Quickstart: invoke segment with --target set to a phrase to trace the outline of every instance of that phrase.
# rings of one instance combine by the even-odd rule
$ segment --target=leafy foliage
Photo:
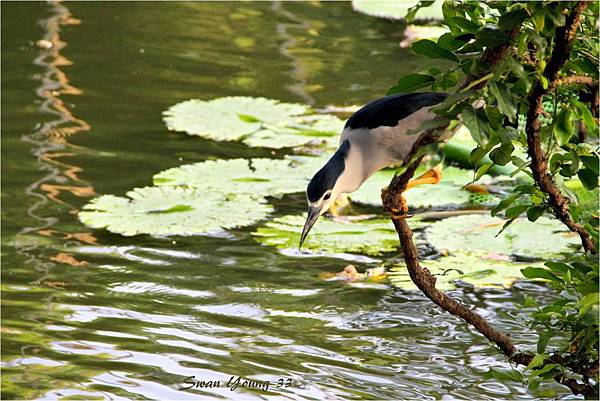
[[[426,41],[415,42],[412,47],[415,53],[431,58],[443,58],[454,63],[444,72],[411,74],[401,78],[398,85],[391,90],[408,89],[413,87],[449,90],[459,83],[453,78],[458,68],[466,74],[485,70],[485,66],[476,62],[483,50],[507,42],[510,29],[523,24],[515,42],[517,46],[487,78],[487,86],[477,91],[467,89],[460,91],[436,109],[443,117],[461,120],[468,128],[478,147],[470,154],[473,161],[481,160],[487,155],[491,161],[479,167],[482,173],[495,165],[511,165],[515,171],[522,171],[532,175],[522,154],[514,154],[517,148],[528,148],[524,131],[524,115],[527,110],[527,95],[534,79],[542,78],[543,61],[535,67],[530,60],[543,60],[549,57],[551,49],[543,39],[548,36],[551,40],[555,29],[565,22],[562,3],[543,4],[498,2],[493,5],[495,12],[476,2],[448,3],[444,4],[444,23],[451,31],[436,42]],[[598,138],[598,125],[585,93],[588,88],[577,85],[560,86],[544,98],[545,109],[542,130],[542,143],[546,144],[549,162],[549,173],[562,188],[567,180],[580,180],[587,189],[598,188],[598,153],[594,146],[581,138]],[[598,70],[589,68],[590,62],[598,59],[598,44],[588,40],[577,41],[569,61],[562,74],[589,74],[597,82]],[[524,202],[529,206],[520,208],[520,214],[526,214],[533,220],[549,207],[544,195],[532,184],[515,186],[512,202]],[[597,236],[598,219],[583,220],[578,208],[576,199],[572,199],[572,214],[576,222],[583,224]],[[591,11],[586,14],[582,30],[594,32],[596,17]],[[472,106],[479,99],[484,99],[485,105],[479,109]],[[496,212],[509,208],[513,203],[506,202]]]
[[[451,30],[434,42],[416,42],[412,47],[415,53],[433,59],[444,59],[445,63],[435,70],[419,71],[401,78],[391,91],[415,88],[422,90],[442,90],[452,92],[447,100],[434,109],[440,116],[466,125],[477,145],[472,151],[469,160],[475,168],[477,177],[498,166],[509,167],[514,174],[525,174],[538,181],[521,182],[513,187],[510,196],[503,199],[492,209],[492,215],[502,215],[507,220],[501,238],[524,229],[532,241],[522,249],[539,249],[550,236],[556,241],[556,223],[550,226],[545,214],[550,211],[567,224],[582,226],[591,237],[598,251],[598,78],[598,3],[586,3],[581,21],[575,33],[573,47],[562,50],[567,63],[552,61],[552,55],[558,56],[569,15],[580,4],[575,2],[445,1],[442,7],[443,24]],[[561,293],[550,305],[537,305],[532,299],[526,302],[536,309],[529,322],[539,330],[540,341],[536,355],[524,375],[516,371],[490,371],[490,376],[503,380],[529,380],[531,390],[542,396],[551,396],[550,392],[539,391],[540,380],[553,378],[562,383],[575,376],[581,381],[568,384],[572,391],[598,398],[598,258],[583,259],[572,253],[564,262],[548,261],[545,267],[529,267],[522,270],[526,277],[545,280]],[[437,224],[446,228],[435,238],[428,229],[429,240],[454,247],[447,230],[453,230],[451,218]],[[545,351],[549,339],[558,332],[571,336],[568,344],[557,344],[554,352]],[[457,72],[469,75],[473,80],[460,87]],[[539,257],[552,257],[560,246],[557,242],[557,248],[538,253]],[[537,161],[534,170],[527,154],[536,156],[541,161],[541,172]],[[547,177],[559,194],[540,184]],[[550,64],[559,68],[556,79],[548,73]],[[501,57],[490,69],[490,57],[494,52]],[[472,236],[470,243],[486,243],[486,238]],[[542,111],[533,90],[540,87]],[[528,228],[520,227],[525,218],[533,223]],[[567,198],[566,206],[556,203],[560,196]],[[432,3],[423,1],[416,8],[426,8]],[[539,138],[539,143],[530,148],[534,138]],[[512,44],[500,53],[500,46]]]

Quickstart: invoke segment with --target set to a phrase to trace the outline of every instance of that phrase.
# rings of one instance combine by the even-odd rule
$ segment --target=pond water
[[[231,95],[262,96],[321,107],[358,105],[383,94],[401,74],[421,67],[425,61],[398,47],[402,37],[402,24],[356,14],[348,3],[206,3],[118,2],[49,4],[2,2],[2,398],[7,399],[56,399],[60,398],[153,399],[533,399],[524,384],[483,379],[489,367],[508,367],[507,362],[481,335],[428,302],[420,293],[379,286],[355,286],[319,279],[321,271],[341,271],[348,261],[325,257],[303,258],[286,256],[251,239],[252,227],[230,231],[227,237],[125,237],[87,228],[77,221],[76,212],[96,194],[124,194],[128,189],[150,185],[153,174],[167,168],[212,158],[271,157],[271,151],[230,143],[220,143],[166,131],[160,113],[173,104],[192,98],[208,99]],[[511,289],[462,289],[451,292],[526,347],[534,347],[538,337],[518,322],[523,296],[542,297],[548,289],[521,282]],[[231,376],[272,382],[269,389],[232,389],[224,386]],[[305,210],[302,194],[276,201],[276,215]],[[179,391],[189,375],[199,380],[222,381],[221,387]],[[569,395],[563,388],[550,384],[563,398]],[[357,262],[360,269],[372,266]]]

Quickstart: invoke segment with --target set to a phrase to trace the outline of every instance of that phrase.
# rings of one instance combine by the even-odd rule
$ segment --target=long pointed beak
[[[308,215],[304,225],[299,245],[299,250],[300,250],[310,230],[315,223],[318,219],[320,215],[320,209],[313,207],[309,207],[308,211]]]

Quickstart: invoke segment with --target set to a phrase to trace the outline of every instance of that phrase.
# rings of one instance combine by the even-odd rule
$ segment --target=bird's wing
[[[444,93],[423,92],[425,93],[419,93],[397,94],[388,96],[372,101],[360,109],[349,118],[344,129],[358,129],[362,128],[371,129],[385,126],[392,127],[397,126],[400,121],[424,107],[432,106],[441,102],[448,96]]]
[[[402,161],[419,135],[409,135],[407,131],[418,129],[422,122],[435,117],[430,108],[444,100],[448,96],[443,93],[412,93],[410,94],[399,94],[385,97],[371,102],[355,113],[347,122],[341,137],[341,141],[349,140],[353,145],[359,147],[363,156],[363,162],[369,171],[375,171],[388,165],[395,164]]]

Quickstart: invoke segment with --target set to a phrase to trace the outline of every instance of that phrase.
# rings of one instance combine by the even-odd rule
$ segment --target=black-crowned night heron
[[[442,93],[408,93],[388,96],[372,101],[353,114],[348,120],[341,135],[340,147],[322,168],[314,176],[307,187],[308,214],[300,240],[300,248],[308,233],[319,217],[333,206],[340,195],[354,192],[374,173],[386,167],[401,163],[418,137],[418,133],[407,134],[420,127],[423,122],[436,117],[431,108],[445,99],[447,95]],[[438,170],[431,170],[408,183],[408,187],[424,184],[433,184],[440,181],[442,173]],[[402,198],[401,212],[406,213],[409,209]]]

